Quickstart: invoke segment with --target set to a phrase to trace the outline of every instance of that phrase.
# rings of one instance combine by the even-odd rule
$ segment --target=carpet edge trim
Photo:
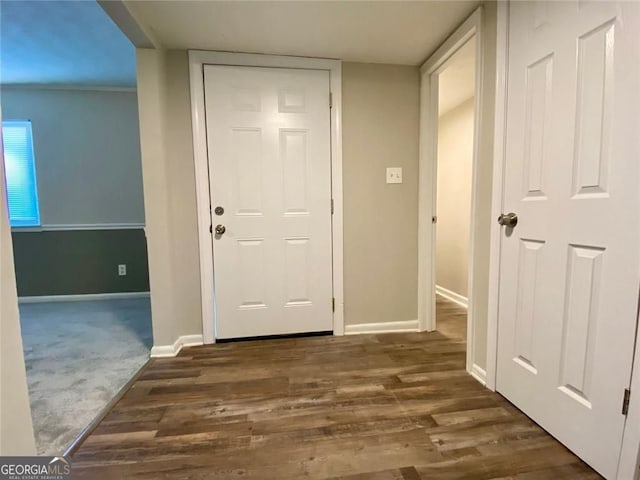
[[[120,401],[151,363],[151,359],[148,359],[120,390],[116,394],[93,419],[78,435],[65,450],[62,455],[65,457],[70,456],[72,457],[89,436],[115,406]]]

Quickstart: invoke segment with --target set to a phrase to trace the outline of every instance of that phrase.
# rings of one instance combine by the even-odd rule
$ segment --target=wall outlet
[[[391,184],[398,184],[402,183],[402,167],[391,167],[386,169],[386,183]]]
[[[121,276],[126,276],[127,274],[127,268],[126,264],[119,264],[118,267],[118,275]]]

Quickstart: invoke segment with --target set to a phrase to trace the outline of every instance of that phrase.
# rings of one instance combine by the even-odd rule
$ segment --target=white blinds
[[[12,227],[29,226],[40,226],[40,221],[32,137],[31,121],[2,121],[2,132],[7,188],[10,222]]]

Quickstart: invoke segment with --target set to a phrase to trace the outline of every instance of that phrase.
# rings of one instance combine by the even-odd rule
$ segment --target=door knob
[[[498,223],[503,226],[510,227],[512,228],[516,226],[518,222],[518,218],[516,213],[511,212],[507,214],[501,214],[498,218]]]
[[[218,235],[222,235],[226,232],[226,228],[224,225],[218,224],[215,228],[215,233]]]

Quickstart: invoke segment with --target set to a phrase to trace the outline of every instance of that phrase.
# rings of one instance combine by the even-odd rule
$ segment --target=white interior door
[[[329,71],[225,66],[204,66],[207,135],[213,228],[213,243],[216,325],[216,338],[231,338],[332,330],[331,171],[330,148]],[[227,231],[216,234],[216,225],[222,225]],[[224,209],[224,213],[215,212],[217,207]]]
[[[515,228],[504,227],[501,258],[497,390],[607,478],[615,478],[625,419],[621,412],[624,390],[629,387],[635,335],[640,268],[639,197],[640,161],[640,2],[510,2],[510,9],[504,212],[516,212],[519,220]]]

